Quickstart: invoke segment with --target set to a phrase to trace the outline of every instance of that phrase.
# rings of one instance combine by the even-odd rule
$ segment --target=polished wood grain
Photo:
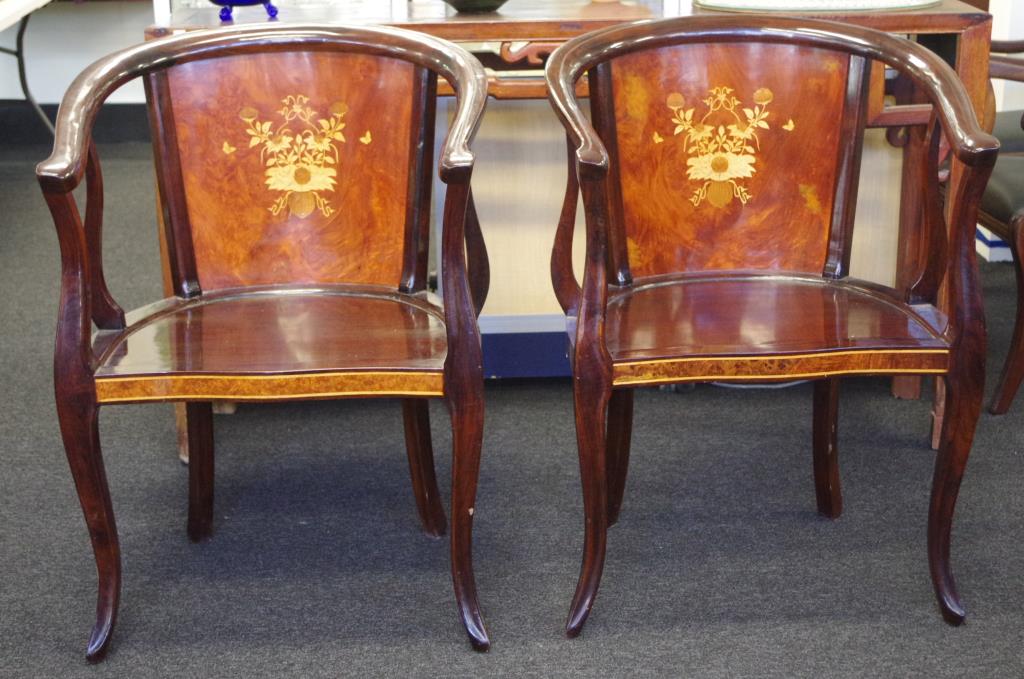
[[[547,69],[550,98],[569,138],[570,174],[551,261],[553,285],[567,316],[574,376],[574,400],[585,518],[583,559],[566,626],[567,636],[579,634],[593,606],[604,566],[608,525],[619,516],[632,408],[619,394],[641,385],[703,381],[815,380],[813,463],[818,510],[833,519],[843,508],[838,469],[838,377],[855,374],[933,374],[946,381],[945,416],[928,517],[929,568],[943,618],[956,625],[965,618],[950,565],[950,534],[954,507],[978,416],[983,387],[985,334],[973,242],[978,201],[994,163],[999,143],[980,128],[972,102],[949,65],[919,45],[871,30],[797,18],[726,16],[643,23],[598,31],[569,41],[550,56]],[[930,107],[913,113],[915,129],[904,187],[914,186],[916,204],[905,213],[924,229],[923,251],[903,290],[849,278],[848,267],[863,129],[870,123],[868,81],[871,61],[883,63],[910,78]],[[569,257],[577,189],[582,192],[587,231],[582,285],[576,282]],[[938,210],[939,138],[945,138],[955,159],[945,216]],[[577,100],[576,84],[585,73],[590,79],[592,99],[589,119]]]
[[[827,257],[838,165],[817,160],[837,156],[842,131],[849,59],[845,55],[797,46],[753,43],[740,45],[688,45],[631,53],[611,62],[615,104],[615,136],[602,135],[607,145],[617,144],[618,171],[621,176],[623,221],[632,275],[643,276],[679,271],[735,268],[739,265],[788,271],[821,272]],[[679,110],[692,110],[715,135],[731,126],[747,124],[743,111],[758,106],[754,98],[757,92],[770,92],[765,128],[754,127],[759,139],[745,144],[757,153],[742,154],[754,158],[752,177],[736,182],[751,194],[746,204],[731,195],[733,187],[726,181],[712,182],[706,199],[696,206],[689,200],[702,181],[688,178],[688,161],[695,158],[686,134],[674,134],[673,111],[666,102],[672,93],[680,94],[684,103]],[[722,109],[711,112],[704,101],[714,88],[728,87],[740,102],[734,115]],[[713,205],[715,188],[728,192],[723,205]],[[791,65],[784,71],[777,68],[779,62]]]
[[[96,378],[120,378],[169,374],[192,375],[264,375],[354,371],[441,371],[446,353],[445,329],[441,309],[423,300],[380,289],[363,288],[356,290],[339,287],[264,289],[247,293],[243,290],[217,295],[204,295],[199,302],[158,305],[114,337],[100,339],[106,347],[97,360]]]
[[[644,286],[640,281],[608,300],[605,340],[611,359],[615,385],[696,381],[761,381],[814,378],[831,374],[944,373],[948,367],[949,345],[941,336],[944,319],[929,306],[917,309],[853,286],[796,277],[693,275]]]
[[[36,169],[57,229],[63,271],[54,367],[57,407],[65,448],[91,537],[98,574],[97,612],[86,655],[93,662],[107,653],[120,601],[121,561],[112,505],[103,468],[98,426],[99,405],[151,401],[183,401],[190,459],[187,534],[195,542],[213,535],[215,471],[212,402],[402,396],[413,495],[425,532],[442,535],[445,519],[435,477],[426,397],[444,397],[453,417],[452,578],[460,616],[475,649],[489,648],[472,570],[471,535],[484,415],[478,312],[488,288],[487,254],[468,188],[475,157],[469,147],[486,103],[486,74],[466,51],[440,40],[393,29],[306,25],[273,25],[192,32],[124,50],[95,63],[73,82],[59,110],[53,154]],[[90,133],[98,110],[114,89],[134,78],[144,78],[154,139],[169,297],[124,315],[104,283],[101,249],[103,181]],[[425,291],[433,167],[447,186],[440,253],[444,304]],[[439,75],[452,87],[458,101],[436,165],[433,160],[435,86]],[[73,189],[86,180],[86,219],[79,214]]]
[[[357,54],[284,53],[238,56],[185,64],[168,72],[169,90],[191,230],[198,283],[203,290],[298,282],[313,284],[349,282],[397,286],[402,272],[409,171],[411,106],[413,102],[414,66],[404,61]],[[327,139],[329,165],[305,160],[316,154],[300,151],[300,139],[336,118],[342,121],[341,139]],[[250,147],[248,116],[272,128],[269,144]],[[289,104],[313,111],[310,121],[279,115]],[[332,107],[348,107],[340,118],[331,115]],[[269,177],[274,170],[285,170],[286,177]],[[274,190],[271,182],[294,191]],[[306,157],[288,163],[292,153]],[[301,190],[313,186],[325,187],[319,191]],[[285,146],[276,156],[269,149]],[[313,201],[325,201],[323,212]],[[303,105],[293,97],[309,97]],[[280,166],[265,167],[275,159]]]

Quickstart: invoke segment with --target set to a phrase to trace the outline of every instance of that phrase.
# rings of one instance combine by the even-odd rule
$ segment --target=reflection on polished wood
[[[980,128],[970,98],[950,66],[920,45],[869,29],[795,18],[737,15],[642,23],[599,31],[568,42],[551,55],[547,69],[550,99],[568,134],[570,172],[551,261],[552,283],[567,317],[573,364],[575,417],[586,522],[581,570],[565,629],[569,637],[579,634],[592,608],[603,571],[609,525],[619,519],[633,403],[620,392],[644,385],[700,381],[757,382],[815,378],[813,466],[818,510],[834,519],[842,508],[837,459],[838,376],[934,374],[946,380],[946,412],[928,516],[928,555],[933,585],[944,619],[958,625],[965,617],[950,567],[950,540],[953,512],[980,409],[984,376],[985,331],[974,250],[976,207],[997,155],[998,143]],[[904,179],[919,199],[921,259],[906,274],[905,290],[857,280],[849,274],[864,131],[869,124],[868,87],[873,60],[910,77],[930,105],[925,118],[900,119],[915,140]],[[571,254],[576,205],[581,192],[586,218],[586,254],[581,283],[574,277]],[[956,159],[944,217],[938,190],[940,142],[944,137]],[[575,87],[585,73],[589,79],[591,116],[584,115]]]
[[[612,361],[613,386],[696,381],[763,381],[816,378],[829,375],[889,372],[943,373],[948,369],[949,343],[941,336],[946,321],[929,306],[915,308],[866,288],[792,275],[773,276],[705,274],[634,280],[633,285],[611,294],[607,306],[606,344]]]
[[[447,349],[442,309],[421,298],[398,295],[391,290],[340,286],[334,288],[239,290],[205,295],[195,300],[157,304],[122,331],[105,331],[98,340],[104,348],[96,370],[97,397],[100,403],[176,399],[270,400],[370,395],[443,396],[443,365]]]
[[[190,453],[187,535],[198,542],[213,532],[214,439],[212,402],[316,399],[360,396],[401,397],[413,491],[424,532],[437,538],[446,530],[434,469],[426,397],[443,397],[450,411],[453,433],[451,573],[459,615],[475,649],[486,650],[490,643],[481,617],[472,566],[471,541],[483,422],[483,381],[478,315],[489,284],[486,254],[469,187],[474,161],[470,145],[486,104],[486,74],[470,53],[438,39],[393,29],[311,25],[270,25],[196,31],[124,50],[94,64],[73,83],[59,111],[53,154],[36,171],[56,225],[63,260],[55,365],[56,404],[66,451],[92,541],[98,576],[98,604],[86,658],[99,661],[109,648],[121,593],[121,561],[113,508],[103,468],[98,425],[99,405],[148,401],[185,401],[185,427]],[[145,79],[153,134],[169,297],[125,315],[109,292],[104,281],[101,241],[103,193],[98,154],[91,142],[91,125],[103,101],[121,84],[139,76]],[[441,253],[443,303],[426,291],[431,189],[435,166],[445,185]],[[437,77],[441,76],[457,93],[455,112],[436,166],[433,159]],[[73,190],[86,179],[86,219],[81,218]]]

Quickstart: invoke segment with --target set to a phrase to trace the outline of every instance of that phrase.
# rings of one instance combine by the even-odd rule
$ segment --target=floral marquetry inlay
[[[340,144],[346,143],[344,118],[348,111],[348,105],[340,101],[331,104],[325,116],[309,105],[309,97],[302,95],[289,95],[282,100],[283,107],[276,112],[279,121],[261,120],[262,114],[252,106],[244,106],[237,114],[247,126],[248,149],[259,147],[261,161],[265,168],[265,183],[268,189],[278,194],[268,209],[275,217],[287,209],[292,216],[304,218],[317,211],[327,218],[337,211],[331,203],[328,195],[335,190]],[[227,156],[233,154],[237,149],[225,140],[222,149]],[[372,137],[368,129],[360,139],[363,144],[370,144]]]
[[[677,92],[669,95],[665,104],[672,112],[673,136],[683,135],[687,153],[687,175],[690,180],[699,183],[689,201],[695,206],[700,206],[705,200],[715,207],[725,207],[736,198],[744,205],[753,197],[743,181],[754,176],[760,145],[759,130],[771,130],[769,106],[774,98],[773,92],[764,86],[753,93],[753,107],[746,107],[729,86],[713,87],[701,103],[706,110],[702,115],[697,113],[697,107],[687,107],[685,97]],[[792,131],[796,124],[791,120],[781,127],[787,131]],[[661,143],[665,140],[656,131],[653,136],[654,143]]]

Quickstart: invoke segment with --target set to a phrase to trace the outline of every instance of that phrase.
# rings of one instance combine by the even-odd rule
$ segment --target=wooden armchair
[[[1009,244],[1016,273],[1018,298],[1015,322],[1009,350],[988,409],[994,414],[1003,414],[1008,411],[1024,377],[1024,266],[1020,255],[1024,252],[1024,128],[1024,110],[1002,111],[995,115],[994,133],[1003,147],[981,201],[978,221]],[[993,78],[1024,82],[1024,60],[1010,56],[1024,53],[1024,41],[993,41],[990,74]]]
[[[911,42],[875,31],[820,21],[764,16],[704,17],[633,24],[599,31],[568,42],[551,56],[546,69],[552,104],[568,132],[570,176],[551,261],[554,289],[567,316],[573,366],[575,412],[586,521],[582,568],[566,626],[569,636],[579,634],[593,604],[604,564],[608,528],[619,516],[629,455],[634,387],[670,383],[814,380],[813,467],[819,513],[837,518],[842,507],[836,449],[839,376],[931,374],[947,380],[946,421],[936,462],[928,524],[928,562],[943,616],[954,625],[965,618],[949,563],[951,518],[981,405],[984,375],[985,332],[973,246],[976,206],[997,154],[998,142],[979,128],[969,100],[952,70],[935,55]],[[925,201],[926,252],[932,253],[906,300],[901,292],[848,276],[871,63],[878,60],[910,76],[932,103],[913,128],[926,139],[919,177]],[[950,192],[948,237],[937,184],[940,138],[947,138],[958,160]],[[586,214],[586,253],[581,286],[572,272],[571,241],[579,189]],[[582,75],[588,74],[591,120],[580,109],[574,88]],[[935,303],[941,285],[948,292],[948,312]]]
[[[427,398],[443,398],[450,410],[453,433],[451,568],[461,619],[476,649],[490,644],[480,614],[471,562],[471,531],[482,437],[483,393],[480,338],[476,318],[487,292],[487,259],[469,188],[474,159],[469,147],[486,103],[485,71],[469,53],[445,41],[402,30],[305,25],[254,25],[183,34],[121,51],[92,65],[72,84],[59,111],[54,152],[36,171],[56,225],[62,257],[61,292],[54,365],[57,409],[67,455],[91,537],[100,582],[96,618],[86,656],[95,661],[106,653],[117,613],[121,579],[119,543],[101,453],[97,414],[101,405],[158,401],[187,402],[190,447],[188,533],[193,541],[211,536],[214,468],[211,401],[274,401],[359,397],[398,397],[402,402],[409,462],[419,516],[428,535],[442,536],[446,525],[434,473]],[[102,103],[113,90],[135,77],[144,78],[149,101],[169,269],[175,295],[125,315],[106,287],[101,259],[102,179],[90,129]],[[441,249],[443,306],[426,288],[437,75],[449,81],[458,96],[458,107],[440,154],[440,178],[447,184]],[[87,189],[84,221],[72,192],[84,178]]]

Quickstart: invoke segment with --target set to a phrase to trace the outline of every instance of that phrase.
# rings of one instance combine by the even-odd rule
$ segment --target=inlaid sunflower
[[[687,159],[687,177],[701,183],[689,200],[697,207],[705,200],[717,208],[725,207],[735,198],[745,205],[752,195],[739,180],[748,179],[755,174],[756,153],[760,150],[759,129],[770,129],[767,106],[775,99],[771,89],[762,87],[755,91],[753,108],[744,108],[731,87],[713,87],[702,102],[707,110],[700,119],[695,118],[695,108],[685,108],[685,99],[682,94],[675,92],[667,96],[666,105],[671,110],[675,136],[685,134],[686,150],[692,156]]]
[[[238,115],[247,126],[246,132],[249,136],[249,148],[260,147],[260,157],[265,166],[265,181],[267,188],[280,194],[268,209],[275,217],[287,208],[289,215],[302,219],[318,210],[325,218],[336,212],[324,194],[335,191],[337,172],[335,167],[339,160],[338,142],[346,143],[343,131],[346,126],[344,119],[349,107],[343,102],[334,102],[328,109],[328,115],[321,117],[315,109],[309,105],[309,98],[304,95],[289,95],[282,100],[283,107],[275,112],[282,120],[276,124],[260,120],[260,114],[252,105],[242,108]]]

